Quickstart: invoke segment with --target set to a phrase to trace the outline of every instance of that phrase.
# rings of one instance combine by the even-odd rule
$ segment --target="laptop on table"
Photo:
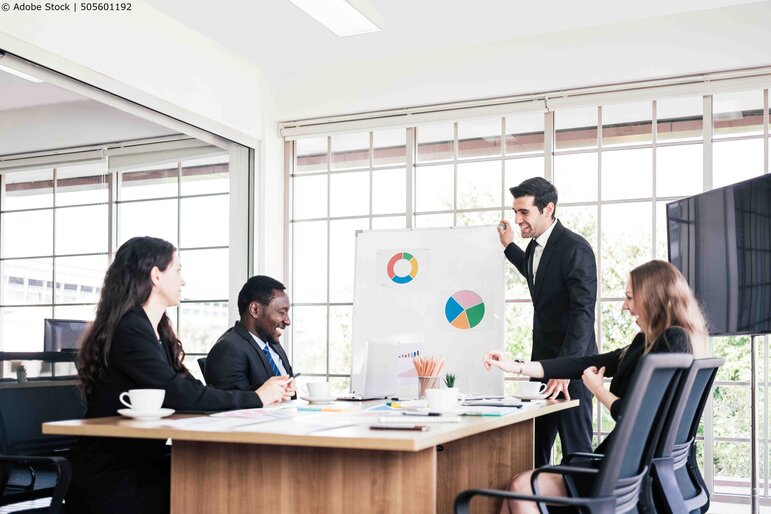
[[[351,392],[338,395],[338,400],[360,401],[387,398],[396,394],[396,388],[398,372],[397,367],[397,346],[395,342],[385,341],[367,341],[365,354],[359,363],[358,370],[352,365],[351,386]]]

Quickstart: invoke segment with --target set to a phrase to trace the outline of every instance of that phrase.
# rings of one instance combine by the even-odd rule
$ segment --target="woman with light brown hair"
[[[529,362],[515,361],[501,351],[488,351],[483,360],[486,369],[497,367],[505,371],[539,379],[564,378],[581,378],[586,386],[609,411],[614,420],[618,419],[624,397],[640,358],[649,353],[692,353],[695,358],[707,357],[707,329],[705,320],[697,301],[682,274],[669,262],[654,260],[637,267],[631,271],[622,308],[635,317],[640,331],[626,348],[594,356],[568,357]],[[538,479],[540,494],[546,496],[567,496],[567,490],[561,475],[544,473]],[[503,505],[501,513],[539,513],[537,505],[532,502],[507,500]],[[521,493],[532,494],[530,479],[532,472],[527,470],[511,479],[510,490]],[[603,453],[613,432],[595,449],[595,453]],[[609,390],[604,388],[605,376],[612,377]]]

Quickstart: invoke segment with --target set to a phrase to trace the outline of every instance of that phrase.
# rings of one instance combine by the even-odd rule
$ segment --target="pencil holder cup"
[[[419,393],[418,396],[419,399],[425,399],[427,390],[430,389],[438,388],[440,383],[440,376],[418,376]]]

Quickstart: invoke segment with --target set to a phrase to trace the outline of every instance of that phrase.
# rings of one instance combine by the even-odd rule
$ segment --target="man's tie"
[[[539,244],[534,238],[532,248],[528,262],[528,272],[531,282],[534,283],[534,277],[533,266],[535,253],[536,249],[539,245]]]
[[[279,369],[277,365],[272,357],[267,344],[262,349],[266,357],[271,369],[274,376],[280,376],[281,374]]]

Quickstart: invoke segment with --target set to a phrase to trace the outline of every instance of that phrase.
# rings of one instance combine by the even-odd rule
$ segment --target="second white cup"
[[[537,382],[525,381],[517,382],[517,387],[520,394],[530,396],[535,396],[541,394],[546,389],[547,385],[545,383]]]
[[[308,393],[311,397],[328,397],[330,393],[330,384],[327,382],[311,382],[306,384],[306,388]]]
[[[157,411],[162,407],[165,396],[165,390],[161,389],[133,389],[120,394],[119,399],[125,406],[131,409],[139,411]],[[124,397],[128,397],[129,401],[125,401]]]

